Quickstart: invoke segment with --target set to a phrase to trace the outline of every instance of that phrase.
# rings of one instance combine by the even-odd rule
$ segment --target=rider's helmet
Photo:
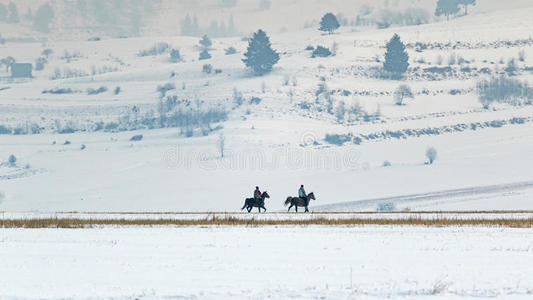
[[[257,187],[256,185],[256,189],[259,189],[258,185]]]

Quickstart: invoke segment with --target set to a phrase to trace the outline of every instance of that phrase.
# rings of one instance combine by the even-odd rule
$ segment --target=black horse
[[[262,207],[266,213],[266,209],[264,205],[265,203],[265,198],[270,198],[269,194],[265,191],[266,192],[262,192],[261,199],[251,198],[249,198],[245,199],[245,201],[244,205],[241,209],[242,211],[245,207],[249,213],[250,211],[251,213],[252,208],[257,206],[260,213]]]
[[[303,199],[299,197],[293,197],[289,196],[284,203],[286,207],[289,204],[288,212],[294,205],[296,212],[298,212],[297,208],[298,206],[303,207],[305,207],[305,212],[309,212],[308,207],[310,200],[316,200],[315,196],[313,192],[311,192],[311,193],[307,195],[307,200]]]

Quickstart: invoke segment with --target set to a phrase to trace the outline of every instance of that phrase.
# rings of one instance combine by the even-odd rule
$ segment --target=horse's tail
[[[248,203],[246,202],[248,202],[246,198],[244,205],[241,209],[241,210],[245,210],[244,209],[247,205]]]
[[[286,201],[284,203],[285,207],[286,206],[291,203],[292,197],[287,197]]]

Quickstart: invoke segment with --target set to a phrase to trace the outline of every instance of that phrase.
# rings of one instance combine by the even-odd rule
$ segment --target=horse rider
[[[307,206],[307,204],[308,199],[306,192],[304,188],[304,185],[301,185],[298,191],[298,194],[299,198],[303,199],[305,202]]]
[[[260,191],[258,186],[257,185],[254,191],[254,195],[253,193],[254,197],[252,197],[256,200],[261,200],[261,195],[262,197],[261,191]]]

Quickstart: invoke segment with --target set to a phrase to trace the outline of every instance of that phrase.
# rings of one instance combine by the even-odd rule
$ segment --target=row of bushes
[[[517,117],[506,120],[496,120],[484,122],[476,122],[468,124],[458,124],[450,126],[432,127],[418,129],[388,130],[376,133],[355,135],[351,133],[345,134],[326,134],[324,140],[327,143],[335,145],[342,145],[351,141],[354,144],[358,145],[366,141],[374,141],[392,139],[405,139],[411,137],[438,135],[446,133],[461,132],[469,130],[476,130],[484,128],[499,128],[506,125],[517,124],[525,124],[533,121],[532,117],[527,118],[523,117],[520,118]]]

